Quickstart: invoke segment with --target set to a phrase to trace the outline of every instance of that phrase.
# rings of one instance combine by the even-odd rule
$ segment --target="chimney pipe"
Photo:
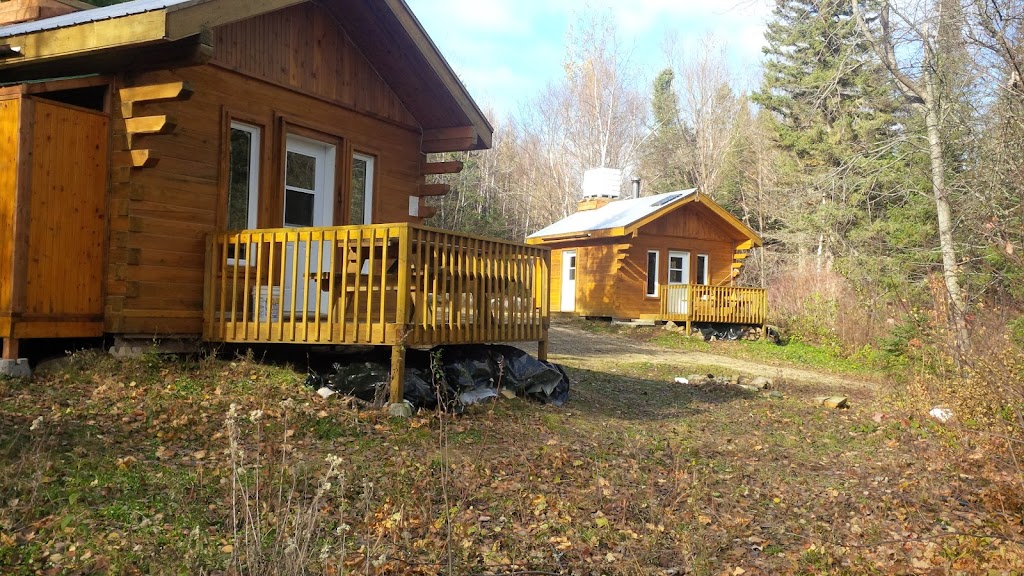
[[[641,182],[641,178],[638,176],[634,176],[632,179],[632,199],[640,198]]]

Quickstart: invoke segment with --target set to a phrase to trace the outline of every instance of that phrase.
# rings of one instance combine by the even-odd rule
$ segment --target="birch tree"
[[[934,201],[943,278],[948,298],[948,325],[960,361],[970,345],[966,320],[967,304],[960,278],[961,271],[954,236],[954,218],[946,179],[950,168],[947,164],[947,143],[944,137],[945,122],[944,107],[950,103],[950,94],[944,87],[954,83],[952,55],[962,51],[962,45],[955,45],[955,31],[960,30],[960,23],[956,21],[960,13],[956,0],[929,0],[897,6],[890,0],[884,0],[874,14],[865,16],[858,0],[850,0],[855,22],[904,98],[924,120],[930,168],[931,194]]]

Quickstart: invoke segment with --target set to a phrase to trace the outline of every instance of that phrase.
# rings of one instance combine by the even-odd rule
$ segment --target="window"
[[[374,167],[374,157],[357,153],[353,155],[351,187],[351,195],[349,203],[349,215],[348,224],[372,224],[372,198]]]
[[[669,251],[668,278],[668,284],[672,285],[689,284],[689,271],[690,253],[685,251]]]
[[[575,251],[568,256],[567,271],[568,281],[576,281],[576,270],[577,264]]]
[[[647,256],[647,268],[646,291],[646,296],[658,297],[658,279],[659,257],[659,251],[648,251]]]
[[[697,275],[696,284],[701,285],[707,285],[710,283],[709,266],[709,259],[707,254],[697,254],[697,268],[696,273]]]
[[[284,226],[305,227],[311,227],[315,225],[314,218],[317,176],[317,161],[316,157],[288,149],[286,159]]]
[[[226,229],[233,232],[257,227],[259,178],[260,128],[232,121],[230,128],[229,146],[228,187]],[[244,259],[245,246],[241,246],[242,253],[237,256]],[[236,254],[230,253],[227,257],[235,259]]]

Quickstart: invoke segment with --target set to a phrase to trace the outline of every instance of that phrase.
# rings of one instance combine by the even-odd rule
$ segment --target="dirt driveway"
[[[593,332],[581,328],[573,321],[552,321],[549,333],[549,359],[554,362],[582,369],[615,373],[617,366],[642,363],[678,367],[680,376],[711,371],[717,375],[731,375],[766,376],[786,385],[792,393],[842,395],[862,397],[873,396],[882,387],[878,383],[807,369],[740,359],[708,352],[672,349],[614,334]]]

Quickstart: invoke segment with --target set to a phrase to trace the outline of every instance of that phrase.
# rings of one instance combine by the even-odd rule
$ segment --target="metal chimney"
[[[641,184],[641,178],[638,176],[634,176],[631,181],[632,183],[632,199],[640,198]]]

